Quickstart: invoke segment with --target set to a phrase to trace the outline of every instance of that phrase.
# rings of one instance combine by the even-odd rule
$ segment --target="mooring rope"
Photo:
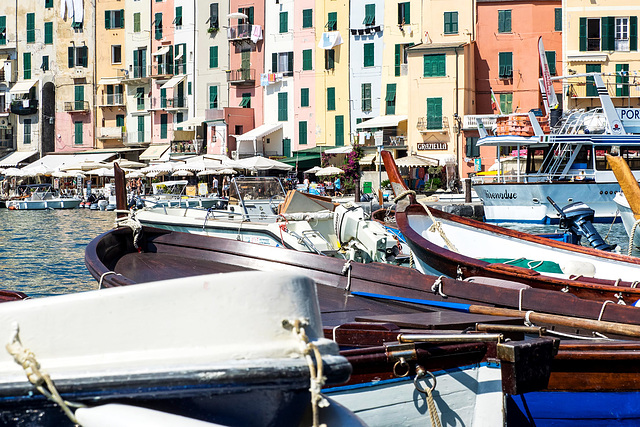
[[[628,252],[627,255],[632,256],[633,242],[637,226],[640,224],[640,219],[639,219],[635,221],[629,234]]]
[[[132,229],[133,235],[133,244],[136,249],[140,249],[138,243],[141,233],[142,229],[142,225],[139,220],[137,220],[135,216],[135,212],[132,208],[132,210],[115,210],[116,214],[119,213],[126,213],[127,217],[116,218],[115,223],[116,228],[121,227],[128,227]]]

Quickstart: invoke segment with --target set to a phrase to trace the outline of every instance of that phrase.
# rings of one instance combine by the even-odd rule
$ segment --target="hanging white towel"
[[[260,25],[253,25],[252,28],[251,35],[251,39],[254,44],[257,43],[258,40],[262,40],[263,36],[262,35],[262,29]]]
[[[73,22],[78,23],[82,23],[84,18],[83,4],[83,0],[73,0],[74,10],[74,17]]]
[[[73,0],[66,0],[67,18],[67,19],[71,19],[74,17],[74,13]]]
[[[60,3],[60,18],[64,20],[66,11],[66,1],[68,0],[61,0]]]

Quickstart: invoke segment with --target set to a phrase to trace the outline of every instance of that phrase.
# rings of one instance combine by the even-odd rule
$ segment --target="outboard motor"
[[[560,215],[560,227],[568,230],[580,236],[584,236],[588,241],[592,247],[599,250],[610,251],[614,249],[616,245],[607,244],[594,227],[592,223],[594,219],[594,210],[582,202],[575,202],[561,208],[549,197],[547,197],[548,200]]]

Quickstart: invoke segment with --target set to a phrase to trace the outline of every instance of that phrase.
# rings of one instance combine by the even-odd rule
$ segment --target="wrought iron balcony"
[[[131,66],[128,71],[123,78],[123,82],[128,82],[143,81],[151,77],[151,67],[149,66],[141,67],[143,66]]]
[[[255,82],[255,69],[248,69],[240,68],[242,69],[232,70],[227,73],[227,82],[232,85],[236,85],[240,86],[245,85],[253,85]]]
[[[151,131],[134,131],[126,133],[126,144],[129,145],[140,144],[147,143],[147,144],[151,142]]]
[[[494,126],[496,122],[497,115],[464,115],[462,123],[462,130],[468,130],[477,129],[478,125],[478,121],[481,120],[485,128],[490,128]]]
[[[102,99],[100,106],[102,107],[123,106],[124,104],[124,95],[122,94],[103,94]]]
[[[417,128],[419,132],[442,132],[448,130],[448,121],[447,117],[436,117],[432,118],[428,117],[420,117],[418,119]]]
[[[12,113],[19,115],[26,115],[35,114],[38,109],[38,99],[20,99],[18,100],[12,100],[10,108]]]
[[[152,66],[152,77],[159,77],[172,76],[174,73],[174,68],[173,63],[160,63]]]
[[[98,139],[112,139],[121,140],[125,137],[125,133],[122,127],[118,126],[116,127],[103,127],[99,128],[99,132]]]
[[[84,113],[89,111],[89,103],[88,101],[84,101],[76,100],[78,101],[65,102],[64,105],[64,111],[67,112],[80,112]]]
[[[228,40],[232,41],[245,40],[250,39],[251,34],[252,26],[251,24],[238,24],[238,25],[227,27],[227,34]]]

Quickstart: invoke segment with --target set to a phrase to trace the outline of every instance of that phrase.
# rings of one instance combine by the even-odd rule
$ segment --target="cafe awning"
[[[139,156],[139,160],[157,160],[170,148],[170,144],[158,144],[156,145],[151,145]]]
[[[407,115],[382,115],[360,123],[355,126],[356,129],[367,129],[389,127],[397,127],[401,121],[407,121],[408,117]]]
[[[11,88],[9,92],[12,94],[24,94],[29,93],[31,89],[37,82],[37,80],[33,79],[34,80],[29,80],[21,81],[17,83]]]
[[[165,46],[154,52],[153,51],[152,56],[159,56],[164,55],[169,52],[169,51],[171,48],[171,46]]]
[[[98,85],[117,85],[121,84],[121,78],[117,77],[103,77],[98,81]]]
[[[163,84],[160,89],[164,89],[173,88],[178,84],[185,79],[186,75],[179,75],[173,77]]]
[[[23,162],[30,157],[39,153],[36,151],[15,151],[0,160],[0,167],[4,168],[11,167],[15,167],[19,164]]]
[[[234,136],[237,142],[246,141],[253,141],[263,137],[272,133],[282,128],[282,123],[278,123],[274,124],[264,124],[260,126],[241,135]]]

